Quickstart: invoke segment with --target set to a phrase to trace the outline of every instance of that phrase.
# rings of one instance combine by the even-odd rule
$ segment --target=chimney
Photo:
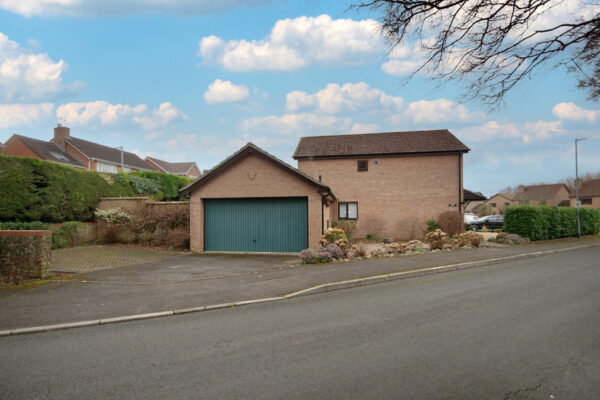
[[[63,139],[70,137],[70,128],[62,126],[60,123],[54,128],[54,143],[56,144],[63,149],[65,149],[65,140]]]

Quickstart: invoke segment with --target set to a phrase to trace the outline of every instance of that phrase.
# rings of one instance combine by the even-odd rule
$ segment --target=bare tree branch
[[[576,75],[579,81],[578,87],[588,91],[589,98],[597,101],[600,97],[600,6],[591,0],[579,1],[580,9],[573,11],[569,0],[368,0],[350,7],[357,9],[367,8],[379,12],[382,32],[392,50],[410,41],[417,43],[420,65],[409,75],[408,80],[418,73],[426,73],[442,84],[451,80],[463,81],[466,89],[464,96],[467,100],[480,100],[492,108],[501,104],[506,94],[518,83],[543,67],[566,67],[567,71]]]

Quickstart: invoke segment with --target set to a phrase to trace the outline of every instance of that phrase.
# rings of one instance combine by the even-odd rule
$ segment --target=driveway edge
[[[139,314],[85,321],[4,330],[0,331],[0,337],[37,333],[90,326],[111,324],[139,320],[159,318],[169,316],[243,306],[261,303],[288,299],[290,298],[327,292],[391,281],[473,268],[543,256],[590,247],[600,246],[596,243],[552,250],[541,251],[490,259],[418,269],[339,281],[322,284],[279,296],[225,303],[150,313]]]

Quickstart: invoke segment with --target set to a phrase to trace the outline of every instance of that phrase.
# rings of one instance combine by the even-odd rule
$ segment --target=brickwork
[[[96,222],[80,222],[78,226],[76,242],[78,244],[93,242],[98,239],[98,227]],[[62,223],[58,223],[56,224],[51,224],[50,229],[54,231],[62,229]]]
[[[48,277],[51,260],[52,231],[30,231],[26,230],[16,231],[12,231],[0,230],[0,272],[3,278],[15,281],[35,278],[44,279]]]
[[[592,196],[592,204],[582,204],[581,207],[584,208],[593,208],[600,209],[600,197],[596,196]],[[574,198],[570,198],[570,205],[571,207],[575,207],[576,198],[572,197]],[[584,197],[589,198],[589,195]],[[580,201],[582,197],[580,195]]]
[[[316,187],[293,175],[289,172],[260,156],[249,154],[194,191],[190,199],[190,242],[192,251],[200,252],[204,250],[204,219],[203,198],[244,198],[277,197],[308,197],[309,247],[317,247],[321,234],[321,196]]]
[[[92,170],[96,170],[95,165],[95,161],[93,161],[93,167],[91,164],[90,160],[82,154],[81,153],[81,152],[76,149],[71,145],[69,143],[63,142],[65,145],[65,151],[66,151],[77,159],[88,169]]]
[[[145,206],[150,201],[150,197],[115,197],[113,198],[101,198],[97,204],[96,208],[100,210],[106,210],[118,208],[137,208]]]
[[[364,237],[368,234],[375,234],[380,237],[405,238],[422,236],[425,222],[428,218],[436,218],[442,212],[459,210],[459,196],[462,191],[459,164],[460,155],[456,154],[445,155],[398,156],[354,158],[298,160],[298,169],[317,179],[321,177],[323,183],[329,186],[339,202],[358,202],[358,213],[356,237]],[[334,204],[326,211],[331,221],[337,219],[338,205]],[[368,160],[368,171],[357,172],[357,160]]]
[[[5,153],[9,155],[41,159],[41,157],[33,151],[20,140],[18,138],[13,136],[5,144]]]

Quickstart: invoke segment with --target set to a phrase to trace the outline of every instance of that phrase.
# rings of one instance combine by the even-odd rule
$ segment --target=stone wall
[[[11,282],[16,282],[28,279],[44,279],[49,277],[49,269],[51,261],[52,231],[48,230],[44,231],[34,231],[28,230],[14,231],[0,230],[0,272],[2,279]]]

